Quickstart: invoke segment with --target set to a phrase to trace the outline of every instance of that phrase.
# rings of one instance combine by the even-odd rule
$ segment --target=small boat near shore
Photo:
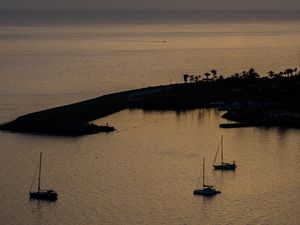
[[[38,184],[37,191],[35,192],[32,191],[32,186],[35,179],[36,172],[35,174],[32,181],[31,187],[29,193],[30,199],[46,200],[51,201],[56,201],[58,196],[58,194],[53,190],[42,190],[40,186],[41,186],[41,178],[42,160],[42,152],[40,152],[40,157],[38,166],[39,166]]]
[[[231,162],[232,163],[224,162],[223,157],[223,134],[221,137],[221,141],[219,145],[214,159],[214,163],[213,166],[215,170],[235,170],[237,166],[235,161]],[[216,159],[218,155],[219,149],[221,149],[221,162],[218,164],[216,163]],[[221,144],[221,148],[220,147]]]
[[[193,192],[194,195],[201,195],[205,197],[213,196],[217,194],[219,194],[222,192],[217,190],[213,187],[215,186],[205,184],[205,158],[203,158],[203,176],[202,185],[202,189],[198,189],[196,188]],[[198,183],[199,185],[199,182]]]

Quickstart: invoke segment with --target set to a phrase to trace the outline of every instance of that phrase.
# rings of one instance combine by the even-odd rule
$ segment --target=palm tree
[[[210,71],[213,75],[213,79],[215,80],[217,76],[217,71],[214,69]]]
[[[189,75],[190,82],[193,82],[194,80],[194,75]]]
[[[300,70],[299,72],[298,69],[299,68],[294,68],[294,75],[297,76],[298,75],[299,77],[300,74]],[[298,72],[297,74],[297,70]]]
[[[273,78],[275,76],[275,72],[271,70],[271,71],[268,72],[268,76],[271,78]]]
[[[257,72],[256,72],[254,68],[250,68],[248,72],[246,73],[247,77],[245,78],[252,79],[260,77],[259,76]]]
[[[187,83],[188,81],[189,74],[188,76],[188,74],[184,74],[183,77],[184,83]]]
[[[208,78],[211,74],[207,72],[208,73],[204,73],[204,76],[206,76],[206,79],[204,80],[208,81],[210,79]]]
[[[285,72],[280,71],[278,75],[280,77],[282,77],[284,73]]]
[[[284,72],[284,74],[288,77],[290,73],[290,70],[288,69],[287,68]]]
[[[288,69],[289,73],[289,76],[293,76],[294,74],[294,69],[290,68]]]

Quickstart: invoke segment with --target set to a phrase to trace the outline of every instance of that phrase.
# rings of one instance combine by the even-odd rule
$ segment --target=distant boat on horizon
[[[58,194],[53,190],[43,190],[40,188],[41,184],[41,177],[42,159],[42,152],[40,152],[39,167],[38,185],[38,189],[37,192],[32,192],[32,186],[35,178],[36,172],[35,173],[32,182],[29,194],[30,195],[30,199],[47,200],[52,201],[56,201],[58,196]]]
[[[213,196],[217,194],[219,194],[222,192],[217,190],[213,187],[215,186],[205,184],[205,158],[203,158],[203,174],[202,189],[198,189],[196,188],[193,192],[194,195],[201,195],[205,197]]]
[[[235,170],[237,166],[235,161],[231,162],[232,163],[224,162],[223,157],[223,135],[221,135],[221,141],[219,146],[218,146],[216,154],[214,159],[214,163],[213,166],[215,170]],[[216,159],[218,155],[220,145],[221,145],[221,163],[217,164],[216,161]]]

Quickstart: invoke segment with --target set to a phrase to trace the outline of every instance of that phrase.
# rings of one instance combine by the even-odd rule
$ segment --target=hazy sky
[[[215,9],[219,10],[226,9],[235,9],[257,10],[261,9],[264,10],[268,9],[273,10],[300,10],[300,0],[0,0],[0,9],[100,9],[98,10],[105,9],[197,9],[201,10],[210,9]]]

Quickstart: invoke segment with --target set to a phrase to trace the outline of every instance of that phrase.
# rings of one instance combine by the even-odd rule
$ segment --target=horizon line
[[[205,12],[203,11],[210,12],[235,12],[239,11],[244,12],[299,12],[300,10],[300,9],[46,9],[41,8],[37,9],[0,9],[0,11],[93,11],[97,12],[98,11],[161,11],[180,12],[184,11],[197,12]]]

